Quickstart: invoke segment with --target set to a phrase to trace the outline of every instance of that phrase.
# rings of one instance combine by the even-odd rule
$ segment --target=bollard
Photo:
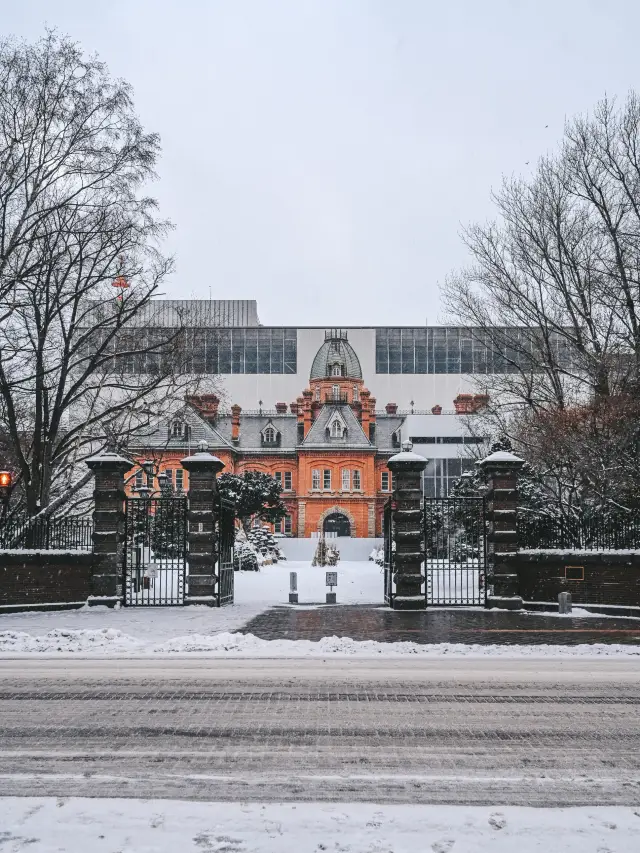
[[[326,572],[326,586],[330,586],[330,592],[326,592],[326,604],[336,604],[336,594],[333,590],[333,586],[337,586],[337,572]]]
[[[290,575],[290,582],[289,603],[298,603],[297,580],[297,572],[291,570]]]
[[[558,596],[559,610],[559,614],[570,614],[572,611],[572,600],[570,592],[561,592]]]

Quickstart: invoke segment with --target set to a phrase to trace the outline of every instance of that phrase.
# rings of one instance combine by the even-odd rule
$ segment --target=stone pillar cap
[[[213,467],[218,471],[225,467],[225,464],[216,456],[207,451],[201,451],[184,458],[181,461],[182,466],[186,468],[193,465],[207,465]]]
[[[402,443],[402,451],[394,455],[388,460],[387,465],[394,464],[413,463],[411,464],[420,463],[426,468],[427,463],[426,458],[412,451],[413,445],[410,440],[407,440]]]
[[[486,464],[503,463],[519,464],[524,464],[524,460],[512,453],[507,451],[497,451],[478,461],[476,464],[483,466]]]
[[[114,452],[105,452],[90,457],[85,460],[86,464],[90,466],[100,464],[118,464],[116,465],[126,464],[128,468],[132,467],[133,463],[127,459]]]

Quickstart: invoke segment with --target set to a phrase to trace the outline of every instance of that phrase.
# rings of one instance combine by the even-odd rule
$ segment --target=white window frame
[[[359,469],[353,469],[353,491],[360,491],[362,482],[361,473]]]
[[[331,424],[330,432],[331,438],[342,438],[344,434],[344,429],[343,425],[339,419],[335,418]]]
[[[315,401],[320,401],[321,397],[321,390],[319,385],[315,385]]]
[[[320,469],[313,469],[312,472],[312,487],[311,485],[313,491],[320,491]]]
[[[282,487],[282,473],[281,471],[277,471],[274,473],[274,477],[281,487]]]
[[[350,469],[342,469],[342,491],[351,491],[351,473]]]
[[[332,396],[333,400],[337,400],[336,401],[340,399],[340,386],[338,385],[333,385],[332,388]]]
[[[177,468],[176,471],[175,483],[176,491],[184,491],[184,470],[181,468]]]
[[[268,426],[264,431],[263,435],[265,443],[270,444],[274,444],[276,440],[276,431],[274,427]]]
[[[389,492],[390,490],[391,481],[390,472],[386,471],[381,471],[381,490],[385,492]],[[385,484],[385,479],[386,481],[386,487]]]
[[[355,402],[359,402],[359,389],[357,385],[353,385],[353,401]]]
[[[283,487],[284,491],[292,491],[292,471],[284,471],[283,474]]]
[[[332,472],[331,469],[323,469],[322,483],[323,485],[323,491],[331,491]]]
[[[332,368],[332,372],[331,375],[337,377],[338,377],[342,376],[342,372],[341,367],[339,364],[334,364]]]

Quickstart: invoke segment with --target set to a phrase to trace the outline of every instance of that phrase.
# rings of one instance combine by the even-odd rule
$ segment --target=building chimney
[[[474,397],[474,410],[475,412],[479,411],[484,408],[489,404],[489,399],[490,399],[488,394],[475,394]]]
[[[303,409],[304,437],[305,439],[311,429],[312,421],[312,392],[309,388],[303,391]]]
[[[388,415],[395,415],[397,414],[398,406],[396,403],[387,403],[385,407],[385,410]]]
[[[361,416],[361,423],[362,429],[366,436],[369,437],[370,410],[369,406],[370,400],[370,392],[366,389],[363,388],[360,393],[361,407],[362,405]]]
[[[283,402],[278,402],[275,406],[276,412],[279,414],[286,414],[287,412],[287,404]]]
[[[432,414],[437,415],[441,415],[442,411],[442,406],[438,405],[434,405],[431,410]]]
[[[213,424],[215,424],[218,415],[219,399],[216,394],[203,394],[201,395],[187,395],[185,398],[186,402],[194,408],[204,419]]]
[[[459,394],[458,395],[453,402],[456,414],[469,414],[474,412],[474,399],[472,394]]]
[[[242,410],[238,404],[234,404],[231,408],[232,418],[232,427],[231,436],[232,442],[236,443],[239,441],[240,431],[240,414]]]

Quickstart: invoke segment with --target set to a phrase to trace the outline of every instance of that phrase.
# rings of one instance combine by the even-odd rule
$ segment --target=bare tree
[[[484,415],[494,435],[508,435],[522,452],[537,463],[561,500],[578,493],[611,502],[619,471],[605,445],[621,447],[628,438],[627,456],[636,467],[637,450],[628,424],[613,414],[616,409],[631,417],[630,398],[637,394],[640,354],[640,99],[633,92],[622,107],[607,99],[597,105],[592,115],[568,122],[560,151],[541,160],[532,180],[506,179],[493,198],[498,215],[493,223],[468,227],[463,236],[473,258],[473,266],[448,278],[443,292],[449,316],[470,327],[479,345],[486,347],[487,373],[474,378],[492,400]],[[554,451],[548,430],[551,423],[557,431],[562,427],[580,446],[563,443],[563,461]],[[592,463],[602,471],[589,470],[581,448],[590,446]]]
[[[126,443],[127,436],[154,417],[187,388],[181,359],[184,337],[180,322],[174,330],[146,330],[135,319],[153,314],[153,296],[173,265],[159,250],[170,224],[157,217],[156,201],[143,192],[152,178],[159,149],[158,136],[145,133],[134,112],[129,85],[110,77],[105,66],[95,58],[85,58],[78,45],[51,32],[34,45],[9,41],[0,43],[0,426],[29,516],[52,511],[74,495],[88,476],[78,472],[78,462],[101,446]]]

